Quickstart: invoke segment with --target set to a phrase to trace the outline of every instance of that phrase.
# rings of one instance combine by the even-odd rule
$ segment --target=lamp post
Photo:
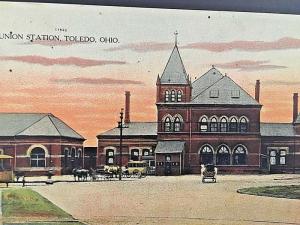
[[[122,178],[122,143],[123,127],[123,116],[124,112],[122,111],[124,110],[122,107],[120,114],[120,121],[118,123],[118,127],[120,130],[120,143],[119,152],[120,150],[119,159],[119,180],[123,179]]]

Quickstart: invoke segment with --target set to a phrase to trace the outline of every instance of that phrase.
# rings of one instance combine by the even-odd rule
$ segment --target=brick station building
[[[260,81],[256,82],[254,99],[228,76],[222,74],[214,67],[193,82],[187,74],[176,44],[161,76],[157,77],[156,88],[157,122],[131,122],[129,113],[130,103],[130,94],[126,92],[125,115],[125,124],[123,148],[123,166],[130,160],[148,160],[151,164],[155,163],[156,175],[177,175],[187,173],[200,173],[201,164],[214,163],[221,172],[240,173],[279,172],[287,172],[300,171],[300,116],[298,112],[298,94],[294,92],[293,101],[293,121],[289,123],[265,123],[260,121],[260,114],[262,106],[259,101],[260,93]],[[119,128],[114,128],[97,136],[98,140],[97,165],[119,164]]]
[[[12,164],[14,170],[20,172],[25,173],[25,175],[45,175],[50,168],[55,170],[55,174],[61,174],[68,173],[75,167],[81,167],[83,163],[83,146],[84,138],[61,120],[53,115],[52,114],[38,113],[0,113],[0,154],[5,154],[13,157]]]

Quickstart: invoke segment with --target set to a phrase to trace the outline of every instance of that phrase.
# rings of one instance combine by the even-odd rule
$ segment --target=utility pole
[[[120,150],[119,159],[119,180],[123,179],[122,178],[122,143],[123,127],[124,129],[123,124],[123,118],[124,110],[122,107],[120,114],[120,121],[118,123],[118,127],[120,130],[120,143],[119,152]]]

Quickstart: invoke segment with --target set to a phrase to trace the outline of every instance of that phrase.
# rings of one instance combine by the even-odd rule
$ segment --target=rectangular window
[[[280,165],[285,165],[286,163],[286,150],[280,150]]]
[[[210,131],[213,132],[217,132],[218,130],[218,124],[216,123],[211,123],[210,126]]]
[[[240,98],[240,91],[238,90],[232,90],[231,93],[231,98]]]
[[[271,150],[270,153],[270,164],[272,165],[276,165],[276,154],[277,154],[276,150]]]
[[[200,131],[203,132],[207,132],[208,130],[208,125],[206,124],[201,124],[200,127]]]
[[[218,98],[219,96],[219,90],[210,90],[210,98]]]

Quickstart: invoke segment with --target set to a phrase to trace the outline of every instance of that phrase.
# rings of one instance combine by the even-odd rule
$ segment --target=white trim
[[[226,146],[228,148],[230,156],[231,154],[232,156],[232,151],[230,147],[228,145],[224,144],[222,144],[218,145],[218,147],[216,149],[216,153],[217,155],[219,150],[222,146]]]
[[[232,151],[232,154],[234,154],[235,149],[240,146],[242,146],[246,152],[246,155],[248,155],[248,150],[246,146],[242,144],[239,144],[235,145],[235,146]]]
[[[26,155],[30,157],[31,153],[31,151],[35,148],[41,148],[43,149],[45,153],[45,157],[49,157],[49,153],[48,150],[44,145],[40,144],[33,144],[35,145],[31,145],[27,150]]]
[[[201,146],[198,151],[198,155],[202,154],[201,153],[201,151],[205,146],[209,146],[212,150],[213,154],[216,154],[217,153],[213,147],[213,146],[207,143],[208,144],[205,144],[201,145]]]

